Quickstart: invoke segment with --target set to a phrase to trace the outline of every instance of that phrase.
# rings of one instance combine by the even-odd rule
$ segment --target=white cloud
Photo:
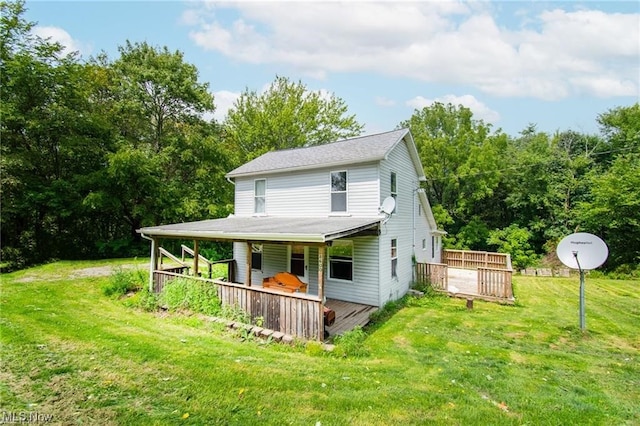
[[[49,26],[35,26],[32,30],[33,34],[43,39],[47,39],[52,42],[60,43],[63,47],[63,54],[68,54],[74,52],[78,52],[81,54],[90,54],[91,50],[89,46],[83,44],[72,38],[70,34],[62,28]]]
[[[217,122],[223,122],[228,112],[233,106],[236,100],[240,97],[240,93],[225,90],[221,90],[214,93],[214,101],[216,108],[213,117]]]
[[[406,105],[416,109],[421,109],[432,105],[437,102],[444,104],[451,104],[456,106],[461,105],[470,109],[473,113],[475,119],[481,119],[487,123],[496,124],[500,119],[499,113],[491,109],[486,105],[471,95],[466,95],[458,96],[449,94],[444,96],[433,99],[428,99],[421,96],[417,96],[407,101]]]
[[[518,21],[509,27],[499,24],[492,4],[430,1],[409,3],[381,2],[226,2],[213,4],[198,4],[183,14],[183,21],[192,24],[191,39],[204,49],[219,52],[236,60],[257,64],[285,64],[311,76],[322,78],[333,72],[370,72],[443,84],[466,84],[493,96],[526,97],[554,100],[576,95],[613,96],[633,96],[638,94],[638,77],[640,58],[640,14],[607,13],[597,10],[546,10],[536,14],[518,9],[510,18]],[[234,20],[229,22],[222,19],[221,9],[233,9]]]

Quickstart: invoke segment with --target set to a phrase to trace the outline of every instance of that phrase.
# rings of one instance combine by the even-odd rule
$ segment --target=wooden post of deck
[[[158,242],[156,238],[152,236],[151,241],[150,266],[149,279],[149,291],[152,292],[154,291],[154,273],[158,266]]]
[[[326,246],[322,245],[318,247],[318,296],[320,300],[320,307],[319,311],[320,319],[320,325],[318,333],[318,339],[323,342],[324,338],[324,267],[326,251]]]
[[[252,282],[252,276],[251,278],[252,272],[252,246],[251,242],[247,242],[247,246],[246,267],[246,272],[245,285],[249,287],[251,286]]]
[[[199,242],[198,240],[194,240],[194,250],[193,271],[193,275],[196,277],[200,276],[199,275]]]

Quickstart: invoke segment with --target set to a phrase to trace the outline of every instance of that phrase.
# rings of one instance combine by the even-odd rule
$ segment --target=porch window
[[[328,249],[328,256],[329,276],[331,279],[335,279],[349,281],[353,280],[353,241],[334,241],[332,245]]]
[[[266,179],[259,179],[254,181],[254,213],[261,214],[265,213],[266,189]]]
[[[331,212],[347,212],[347,171],[339,171],[337,172],[331,172]]]
[[[252,244],[251,249],[252,247],[252,261],[251,259],[252,265],[252,269],[258,270],[262,270],[263,249],[263,245],[261,244]]]
[[[305,277],[305,247],[301,246],[295,245],[291,247],[290,266],[290,271],[291,273],[300,277]]]
[[[398,261],[397,250],[397,239],[392,239],[391,242],[391,274],[392,278],[397,278],[397,265]]]
[[[397,201],[397,176],[395,172],[391,172],[390,179],[390,193],[393,198]]]

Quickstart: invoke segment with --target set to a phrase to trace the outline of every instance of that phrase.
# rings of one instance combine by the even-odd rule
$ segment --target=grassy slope
[[[59,424],[286,424],[361,425],[402,423],[483,424],[640,424],[640,301],[637,282],[587,279],[587,335],[578,330],[578,279],[515,278],[518,305],[510,307],[476,301],[474,311],[467,311],[462,300],[434,297],[417,300],[372,331],[366,343],[371,355],[365,358],[341,359],[298,348],[243,342],[194,317],[163,316],[136,311],[101,295],[100,288],[107,278],[70,278],[79,269],[96,264],[63,262],[2,276],[0,324],[1,328],[0,411],[36,411],[53,415]]]

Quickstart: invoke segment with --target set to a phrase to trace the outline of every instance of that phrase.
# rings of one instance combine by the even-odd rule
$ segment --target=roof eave
[[[384,157],[375,157],[369,158],[364,162],[354,161],[353,160],[318,164],[284,168],[261,171],[238,173],[231,172],[224,176],[229,179],[233,179],[246,177],[261,176],[305,170],[314,170],[318,169],[342,167],[355,164],[359,165],[378,162],[384,159]]]
[[[186,238],[216,240],[239,241],[262,241],[285,242],[327,243],[326,236],[321,234],[279,234],[257,233],[241,233],[219,232],[195,231],[186,231],[144,228],[140,230],[141,235],[152,237],[177,238]]]

